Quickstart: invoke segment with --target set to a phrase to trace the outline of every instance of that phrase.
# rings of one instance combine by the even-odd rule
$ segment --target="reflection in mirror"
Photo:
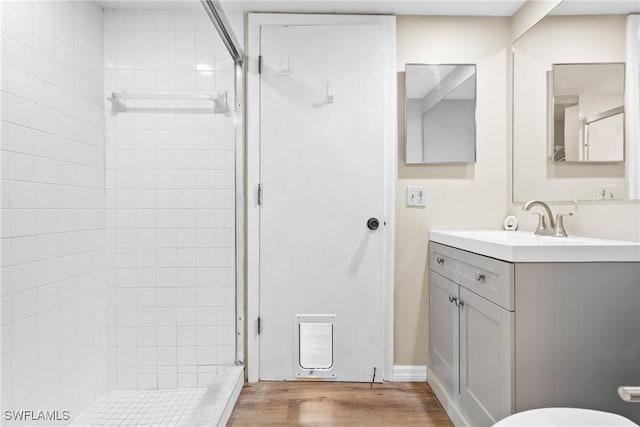
[[[406,163],[414,164],[455,163],[475,163],[475,110],[476,88],[476,66],[456,64],[449,65],[407,64],[405,70],[405,133]]]
[[[551,116],[548,124],[552,150],[550,156],[554,162],[624,162],[624,78],[625,67],[623,63],[595,63],[593,64],[554,64],[550,73],[549,98]]]

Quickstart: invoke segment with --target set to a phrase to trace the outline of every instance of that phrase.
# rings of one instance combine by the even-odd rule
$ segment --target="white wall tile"
[[[178,372],[178,388],[186,388],[197,387],[198,384],[197,379],[197,372]]]
[[[157,349],[157,360],[158,366],[177,366],[177,348],[174,344],[174,346],[159,346]]]
[[[34,52],[32,62],[33,60],[33,72],[34,76],[47,82],[52,84],[56,84],[56,65],[54,59],[43,54],[39,52]]]
[[[179,348],[185,346],[196,346],[198,342],[197,341],[197,328],[193,326],[177,326],[177,344]]]
[[[234,345],[216,345],[217,357],[217,364],[230,364],[234,362]]]
[[[136,50],[141,51],[152,51],[156,49],[156,32],[142,29],[136,29],[135,36],[135,46]],[[131,41],[128,42],[131,43]]]
[[[123,390],[133,390],[137,389],[137,373],[135,367],[126,367],[125,366],[117,368],[117,388]]]
[[[14,320],[11,325],[11,335],[12,339],[10,348],[15,350],[27,344],[34,342],[37,337],[37,320],[35,316],[31,316],[18,320]]]
[[[177,362],[179,366],[195,366],[197,363],[197,351],[196,353],[197,348],[195,345],[191,346],[187,345],[179,345],[177,348]]]
[[[155,347],[157,344],[157,327],[137,327],[137,344],[142,347],[153,347],[153,351],[156,351]]]
[[[197,351],[197,362],[199,366],[206,365],[213,365],[217,364],[217,350],[215,346],[199,345]]]
[[[175,12],[168,10],[159,10],[155,12],[155,29],[161,31],[175,31]]]
[[[186,71],[178,70],[175,74],[175,84],[176,90],[181,91],[194,91],[196,88],[196,73],[192,71]],[[193,60],[190,58],[184,58],[185,66],[179,67],[178,61],[179,57],[177,54],[176,59],[176,68],[193,68]]]
[[[137,373],[137,390],[153,390],[158,389],[158,375],[155,373]]]
[[[136,352],[136,347],[118,347],[116,351],[117,355],[117,359],[118,367],[134,367],[137,365]],[[121,379],[119,377],[118,382],[119,387]]]
[[[193,326],[197,326],[198,324],[197,312],[191,307],[177,307],[176,310],[176,325],[179,327]]]
[[[155,347],[139,346],[137,349],[137,360],[136,362],[138,367],[152,367],[157,365],[157,352]]]
[[[135,21],[136,15],[136,11],[128,9],[118,9],[113,12],[113,21],[114,23],[113,28],[120,30],[130,30],[136,28]]]
[[[233,293],[218,292],[215,287],[225,285],[229,278],[219,267],[233,269],[234,258],[215,248],[234,248],[233,177],[233,118],[209,115],[172,112],[120,114],[115,117],[106,116],[107,137],[106,171],[108,226],[108,242],[113,248],[114,285],[118,287],[109,301],[114,313],[106,325],[113,330],[111,366],[108,370],[119,388],[148,388],[161,387],[196,385],[198,380],[197,365],[211,365],[228,358],[228,343],[236,336],[228,329],[219,330],[218,322],[229,323],[227,311],[218,314],[219,307],[234,308]],[[189,11],[151,10],[106,11],[104,15],[106,56],[104,87],[151,93],[214,93],[217,88],[217,37],[208,17]],[[193,103],[159,100],[147,105],[162,107],[192,107]],[[222,342],[224,349],[218,349],[218,334],[224,332],[231,334]],[[227,192],[230,196],[218,196],[215,189]],[[220,81],[221,86],[229,76],[225,75]],[[220,209],[228,210],[229,214],[218,213]]]
[[[216,44],[215,45],[216,36],[214,33],[207,31],[208,32],[198,31],[195,34],[195,49],[201,51],[205,50],[210,51],[214,51]]]
[[[17,68],[30,73],[33,71],[33,63],[34,53],[32,48],[15,38],[8,36],[3,36],[1,41],[2,43],[2,58],[3,62]]]
[[[141,307],[136,310],[136,323],[138,327],[150,327],[158,325],[158,309],[153,307]]]
[[[173,326],[159,326],[157,329],[157,342],[159,346],[173,346],[177,345],[177,329]]]
[[[181,51],[195,51],[195,43],[196,33],[192,31],[184,30],[186,31],[177,31],[175,34],[175,46],[176,50]]]
[[[11,319],[14,321],[22,319],[36,314],[38,310],[37,301],[37,296],[38,294],[36,289],[33,289],[12,294],[11,303]]]
[[[195,31],[195,18],[194,14],[186,11],[182,11],[175,14],[175,27],[176,31],[181,32],[186,31],[191,32]],[[204,15],[203,13],[199,15]]]
[[[156,31],[156,38],[155,42],[157,49],[168,50],[175,50],[176,46],[176,31]]]

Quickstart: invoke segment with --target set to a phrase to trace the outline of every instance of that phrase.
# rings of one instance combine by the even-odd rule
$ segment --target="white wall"
[[[404,63],[477,64],[477,163],[465,165],[405,165],[403,144],[399,144],[398,167],[398,179],[396,189],[396,231],[394,349],[394,365],[425,365],[427,360],[428,338],[428,280],[427,247],[430,229],[497,228],[501,226],[508,203],[508,144],[507,133],[509,116],[507,90],[508,86],[509,18],[467,17],[434,17],[400,16],[397,20],[397,55],[399,124],[404,123]],[[405,206],[406,185],[422,185],[426,187],[427,208],[409,208]],[[404,141],[404,126],[399,125],[399,141]]]
[[[2,2],[1,111],[2,200],[2,283],[1,287],[2,317],[2,409],[45,409],[70,410],[72,416],[103,392],[105,365],[104,176],[104,120],[102,96],[103,72],[102,12],[98,6],[89,2],[22,2]]]
[[[108,387],[120,389],[150,389],[206,385],[217,365],[233,363],[235,346],[235,301],[234,120],[229,114],[162,112],[136,112],[112,114],[108,102],[106,106],[107,229],[109,254],[108,325]],[[104,11],[105,45],[105,96],[114,91],[156,94],[210,94],[227,91],[233,103],[233,64],[207,15],[199,9],[190,11],[134,9]],[[158,100],[157,107],[186,107],[185,103]],[[198,108],[212,108],[210,102],[198,102],[188,106]],[[148,103],[131,101],[130,106],[154,106]]]

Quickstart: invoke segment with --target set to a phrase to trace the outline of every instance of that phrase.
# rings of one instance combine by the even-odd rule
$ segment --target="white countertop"
[[[538,236],[530,232],[518,231],[486,230],[435,230],[430,232],[430,240],[439,243],[475,253],[510,262],[640,262],[640,242],[623,241],[571,236],[567,237]]]

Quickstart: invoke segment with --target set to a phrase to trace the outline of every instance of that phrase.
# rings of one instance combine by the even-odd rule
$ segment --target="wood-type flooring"
[[[410,383],[390,382],[380,384],[354,383],[329,382],[260,382],[245,384],[227,426],[415,426],[453,426],[440,404],[427,384],[415,382]]]

